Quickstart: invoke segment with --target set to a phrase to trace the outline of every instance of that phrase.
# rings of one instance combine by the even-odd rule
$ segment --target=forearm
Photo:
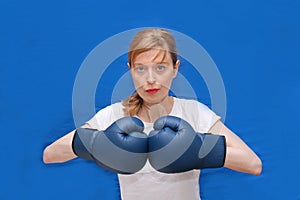
[[[224,135],[226,138],[226,155],[225,162],[224,166],[231,169],[238,171],[252,174],[256,175],[260,175],[260,174],[262,170],[262,163],[260,159],[250,147],[245,143],[234,133],[224,125],[221,121],[217,121],[214,125],[209,131],[209,132],[217,134]]]
[[[72,142],[75,131],[76,130],[74,130],[46,147],[43,153],[43,159],[44,163],[56,163],[65,162],[72,159],[77,157],[74,153],[72,149]]]
[[[260,175],[260,174],[262,170],[262,165],[261,161],[254,153],[237,148],[229,147],[227,147],[226,157],[224,166],[231,169],[238,171],[256,175]]]

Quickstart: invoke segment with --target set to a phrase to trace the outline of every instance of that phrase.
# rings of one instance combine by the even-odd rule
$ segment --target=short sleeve
[[[182,118],[188,122],[195,130],[196,131],[202,133],[207,133],[210,129],[210,128],[221,118],[205,105],[202,103],[195,100],[189,99],[183,99],[175,98],[175,106],[172,111],[171,115],[173,115]]]
[[[221,117],[219,116],[209,108],[205,105],[199,102],[195,101],[197,103],[195,103],[197,108],[198,122],[196,126],[196,128],[198,132],[207,133],[210,129]]]
[[[109,126],[115,121],[123,117],[123,106],[120,104],[122,103],[115,103],[100,110],[88,121],[85,123],[91,128],[100,130],[104,130]]]

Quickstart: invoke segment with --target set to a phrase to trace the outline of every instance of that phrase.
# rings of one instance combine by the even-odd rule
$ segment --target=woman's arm
[[[73,159],[77,157],[74,153],[72,147],[72,143],[75,132],[75,130],[71,131],[71,132],[60,138],[45,148],[44,152],[43,153],[43,159],[44,163],[48,164],[49,163],[58,163],[65,162],[69,160]],[[91,127],[87,124],[81,127],[84,128],[89,128]]]
[[[227,148],[226,151],[226,157],[224,166],[231,169],[238,171],[252,174],[256,175],[260,175],[262,170],[262,163],[260,159],[242,140],[234,133],[229,129],[219,120],[210,128],[209,133],[223,135],[226,137]]]

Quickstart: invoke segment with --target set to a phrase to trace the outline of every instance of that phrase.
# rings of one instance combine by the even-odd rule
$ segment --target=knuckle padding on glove
[[[73,138],[72,147],[74,152],[78,157],[89,160],[95,161],[97,165],[105,168],[111,171],[124,174],[129,174],[134,173],[141,169],[146,162],[148,149],[147,136],[143,133],[137,131],[143,131],[143,124],[136,124],[137,120],[127,119],[117,121],[114,123],[104,131],[100,131],[92,129],[77,128],[77,129]]]
[[[189,123],[180,118],[172,116],[166,116],[157,120],[154,124],[154,128],[155,130],[150,133],[148,141],[149,143],[149,160],[151,165],[158,171],[166,173],[176,173],[183,172],[194,169],[215,168],[224,166],[226,151],[226,142],[225,137],[226,136],[196,133]]]
[[[177,173],[186,171],[194,169],[215,168],[222,167],[224,164],[226,152],[225,141],[225,136],[210,135],[206,135],[202,143],[199,142],[199,140],[193,140],[192,142],[184,152],[178,153],[180,151],[178,146],[170,146],[165,152],[163,151],[151,152],[149,156],[150,156],[150,162],[152,166],[156,169],[161,172],[170,173]],[[213,139],[215,142],[211,147],[212,143],[207,140]],[[161,146],[156,146],[155,149],[164,148]],[[177,154],[177,159],[171,160]],[[160,154],[164,154],[164,156],[157,156]],[[190,152],[200,152],[197,154]],[[170,160],[168,164],[167,160]],[[200,145],[202,147],[199,149]]]

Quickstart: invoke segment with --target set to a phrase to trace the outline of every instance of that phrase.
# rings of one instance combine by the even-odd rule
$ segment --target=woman
[[[111,124],[117,120],[125,116],[134,116],[143,121],[145,127],[144,132],[148,134],[153,128],[153,122],[163,116],[170,115],[178,117],[185,120],[193,127],[196,132],[217,134],[225,136],[226,140],[226,158],[224,164],[225,167],[238,171],[258,175],[262,172],[262,163],[258,157],[240,138],[224,125],[216,114],[203,104],[194,100],[179,99],[168,95],[173,80],[177,74],[180,62],[177,58],[177,52],[175,40],[169,32],[163,29],[146,29],[139,32],[131,42],[128,55],[128,66],[137,92],[122,102],[111,105],[101,110],[90,120],[82,128],[89,128],[101,130],[105,130]],[[169,174],[158,172],[147,162],[143,169],[136,173],[131,175],[126,175],[118,174],[120,185],[122,199],[200,199],[199,194],[199,186],[198,181],[201,170],[192,170],[181,173]],[[43,158],[45,163],[49,163],[64,162],[77,157],[72,148],[72,143],[75,131],[73,131],[54,142],[45,149]]]

